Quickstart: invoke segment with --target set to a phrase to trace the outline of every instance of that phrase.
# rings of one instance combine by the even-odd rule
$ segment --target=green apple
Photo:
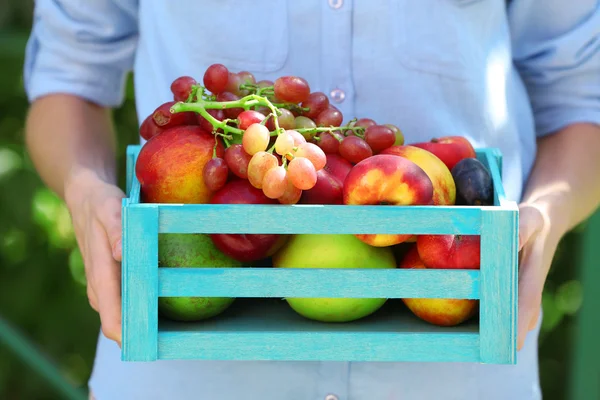
[[[395,258],[391,247],[373,247],[363,242],[354,235],[338,234],[302,234],[291,237],[284,247],[272,257],[274,267],[285,268],[360,268],[389,269],[396,268]],[[301,315],[309,319],[325,322],[348,322],[365,317],[373,313],[383,306],[387,299],[367,298],[287,298],[286,300],[292,309]]]
[[[209,236],[204,234],[159,234],[159,267],[167,268],[195,267],[199,268],[224,267],[241,267],[242,263],[227,256],[215,247]],[[234,302],[234,298],[220,297],[159,297],[158,301],[160,314],[170,319],[182,321],[196,321],[211,318],[223,312]]]

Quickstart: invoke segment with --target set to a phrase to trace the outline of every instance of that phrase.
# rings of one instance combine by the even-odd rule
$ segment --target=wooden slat
[[[518,296],[518,274],[517,265],[518,243],[518,214],[516,210],[487,210],[482,212],[481,260],[481,286],[480,317],[481,321],[480,332],[481,358],[483,363],[516,363],[516,356],[517,312]]]
[[[445,270],[358,269],[311,269],[269,268],[159,268],[159,296],[253,297],[270,297],[281,298],[285,297],[374,298],[455,298],[479,299],[479,271]]]
[[[411,206],[359,206],[337,205],[276,205],[232,204],[172,205],[160,204],[159,233],[239,233],[254,234],[263,233],[284,234],[288,233],[305,234],[381,233],[414,234],[480,234],[481,207]],[[153,207],[158,205],[139,205]]]
[[[139,208],[126,206],[123,210],[123,251],[122,274],[122,360],[149,361],[157,359],[158,305],[158,215],[157,208]]]

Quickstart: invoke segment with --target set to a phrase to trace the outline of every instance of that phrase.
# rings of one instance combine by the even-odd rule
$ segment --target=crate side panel
[[[347,233],[446,234],[479,234],[480,230],[481,209],[477,207],[419,206],[361,206],[339,205],[272,205],[238,204],[167,205],[160,204],[159,233],[226,233],[265,234],[339,234]]]
[[[516,347],[518,288],[518,212],[509,210],[485,210],[482,217],[481,256],[481,299],[480,306],[481,358],[484,363],[493,363],[514,364],[516,360]]]
[[[455,298],[478,299],[480,291],[479,275],[481,271],[453,270],[365,269],[278,268],[159,268],[159,296],[253,297],[267,297],[282,298],[286,297],[371,298]]]
[[[126,361],[151,361],[157,359],[158,298],[158,208],[126,206],[123,211],[124,218],[123,229],[122,295],[122,359]]]
[[[320,333],[295,331],[286,333],[276,332],[239,332],[235,333],[211,332],[159,332],[159,359],[247,360],[323,361],[352,361],[441,362],[479,362],[479,334],[437,334],[371,333],[367,332],[357,333],[340,333],[335,331]]]
[[[494,197],[494,206],[502,206],[506,205],[508,201],[506,197],[502,180],[502,176],[500,171],[496,152],[495,154],[494,149],[483,149],[482,152],[482,157],[480,160],[484,165],[490,172],[492,179],[493,183]]]

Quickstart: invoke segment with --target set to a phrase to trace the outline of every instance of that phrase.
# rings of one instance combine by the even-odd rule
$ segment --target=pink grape
[[[308,83],[304,78],[293,76],[284,76],[276,79],[274,83],[274,96],[284,102],[297,104],[306,100],[310,93],[310,88]]]
[[[305,116],[299,116],[295,118],[295,129],[316,129],[316,125],[314,121],[309,118]],[[309,131],[301,133],[306,140],[312,140],[317,132],[315,131]]]
[[[262,188],[263,192],[267,197],[272,199],[276,199],[284,195],[288,185],[287,170],[282,166],[277,166],[270,169],[265,173],[262,184]]]
[[[288,178],[298,189],[305,190],[313,189],[317,181],[317,174],[314,166],[309,159],[302,157],[294,157],[288,165]]]
[[[241,144],[233,144],[225,150],[224,158],[229,168],[233,174],[240,178],[244,179],[248,179],[248,166],[252,156],[251,156],[245,152]]]
[[[171,85],[170,88],[173,95],[173,99],[176,101],[186,101],[190,94],[192,89],[192,85],[196,85],[197,81],[193,78],[189,76],[181,76],[174,80]]]
[[[316,171],[321,170],[325,165],[327,161],[326,155],[324,151],[319,147],[312,143],[301,143],[295,153],[295,157],[306,158],[312,163]]]
[[[279,154],[283,156],[291,152],[294,147],[294,140],[293,136],[288,133],[290,131],[285,131],[278,136],[275,142],[275,151]]]
[[[242,138],[242,145],[247,154],[252,155],[262,151],[266,150],[269,144],[270,138],[270,133],[267,127],[258,123],[252,123],[244,132]]]
[[[302,190],[297,188],[290,180],[288,175],[286,190],[283,195],[278,198],[279,203],[284,204],[297,204],[302,196]]]
[[[211,93],[216,94],[223,92],[226,88],[229,77],[229,70],[222,64],[211,64],[207,69],[203,77],[203,81],[204,85]]]
[[[287,133],[293,137],[294,141],[294,145],[297,146],[302,143],[304,143],[307,141],[306,140],[303,135],[296,131],[292,129],[293,130],[286,130]]]
[[[253,155],[248,166],[248,180],[251,185],[261,190],[264,177],[267,171],[279,165],[278,159],[273,155],[265,151],[260,151]]]
[[[208,188],[212,191],[216,191],[220,189],[224,186],[227,181],[229,170],[225,160],[223,158],[217,157],[218,158],[213,158],[206,163],[203,170],[203,178],[204,182]]]
[[[356,136],[346,136],[342,141],[339,147],[339,154],[348,161],[355,164],[373,155],[372,149],[370,147],[364,140]]]

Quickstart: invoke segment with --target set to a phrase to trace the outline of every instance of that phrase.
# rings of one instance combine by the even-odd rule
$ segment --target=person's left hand
[[[535,203],[520,203],[519,208],[519,289],[518,314],[518,336],[517,347],[519,351],[523,346],[528,332],[534,329],[540,316],[542,295],[546,278],[559,241],[562,234],[558,228],[559,224],[553,223],[553,216],[546,205]]]

